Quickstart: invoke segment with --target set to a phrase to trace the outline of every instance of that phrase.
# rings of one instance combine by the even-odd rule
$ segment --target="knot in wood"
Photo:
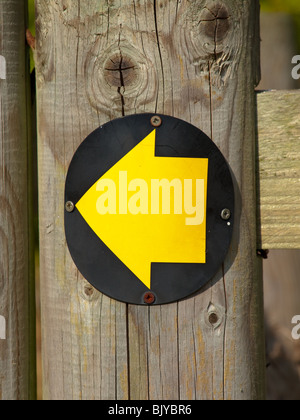
[[[213,312],[214,313],[210,313],[209,316],[209,320],[210,324],[214,325],[218,323],[219,319],[219,318],[217,314]]]
[[[207,325],[215,330],[220,327],[221,323],[222,324],[225,313],[224,308],[220,307],[217,307],[212,303],[211,302],[207,310],[207,315],[206,322],[207,320]]]
[[[87,297],[91,297],[92,296],[94,292],[94,288],[91,286],[88,285],[84,287],[84,292]]]
[[[90,284],[85,280],[81,281],[83,282],[79,282],[79,294],[83,300],[87,301],[88,302],[94,302],[98,300],[100,295],[100,293]]]
[[[123,87],[125,88],[133,85],[137,82],[138,78],[137,73],[137,66],[131,57],[124,55],[120,54],[116,54],[108,59],[105,64],[104,75],[106,81],[110,86],[114,86],[119,88]]]
[[[228,34],[230,27],[230,16],[226,6],[220,3],[213,4],[213,5],[205,7],[201,15],[200,24],[201,22],[201,29],[207,38],[213,40],[216,45],[224,40]]]
[[[99,111],[103,112],[111,117],[113,112],[114,115],[130,113],[137,109],[142,109],[147,103],[151,103],[157,97],[157,87],[155,67],[149,58],[147,57],[129,41],[126,38],[124,33],[123,38],[107,47],[105,37],[99,37],[87,55],[84,67],[85,71],[85,77],[86,89],[90,104]],[[129,32],[127,37],[132,38]]]

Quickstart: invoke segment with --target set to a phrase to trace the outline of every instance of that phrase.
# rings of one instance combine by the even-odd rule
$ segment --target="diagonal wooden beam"
[[[261,230],[259,247],[274,249],[300,249],[300,243],[300,90],[292,91],[270,91],[257,94],[258,116],[258,151],[257,155],[258,203],[258,225]]]

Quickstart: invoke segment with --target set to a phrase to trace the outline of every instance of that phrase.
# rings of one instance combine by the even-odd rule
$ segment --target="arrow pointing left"
[[[101,177],[84,195],[75,206],[93,231],[105,244],[138,278],[147,288],[151,289],[151,263],[195,263],[204,264],[206,260],[206,221],[208,162],[208,158],[187,158],[161,157],[155,156],[155,149],[156,129],[143,140]]]

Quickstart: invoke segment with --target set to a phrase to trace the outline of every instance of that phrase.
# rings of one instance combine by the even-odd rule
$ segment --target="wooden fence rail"
[[[292,91],[275,91],[265,92],[257,94],[258,112],[258,154],[257,177],[259,189],[258,212],[260,216],[258,222],[259,229],[258,234],[261,240],[260,247],[266,249],[300,249],[300,106],[300,90]]]

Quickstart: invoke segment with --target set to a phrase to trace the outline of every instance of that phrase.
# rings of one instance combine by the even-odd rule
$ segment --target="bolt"
[[[153,116],[151,119],[151,122],[152,126],[156,127],[160,127],[162,123],[162,121],[161,117],[157,116]]]
[[[230,219],[231,217],[231,212],[230,210],[225,208],[225,209],[222,210],[221,214],[221,218],[226,221]]]
[[[150,305],[154,303],[155,301],[155,297],[153,293],[149,292],[148,292],[146,293],[145,293],[144,297],[144,301],[145,303]]]
[[[65,208],[68,213],[72,213],[74,211],[75,207],[74,203],[70,201],[67,201],[65,207]]]
[[[219,319],[217,314],[213,312],[214,313],[210,313],[209,317],[209,321],[212,325],[217,324],[217,323]]]

